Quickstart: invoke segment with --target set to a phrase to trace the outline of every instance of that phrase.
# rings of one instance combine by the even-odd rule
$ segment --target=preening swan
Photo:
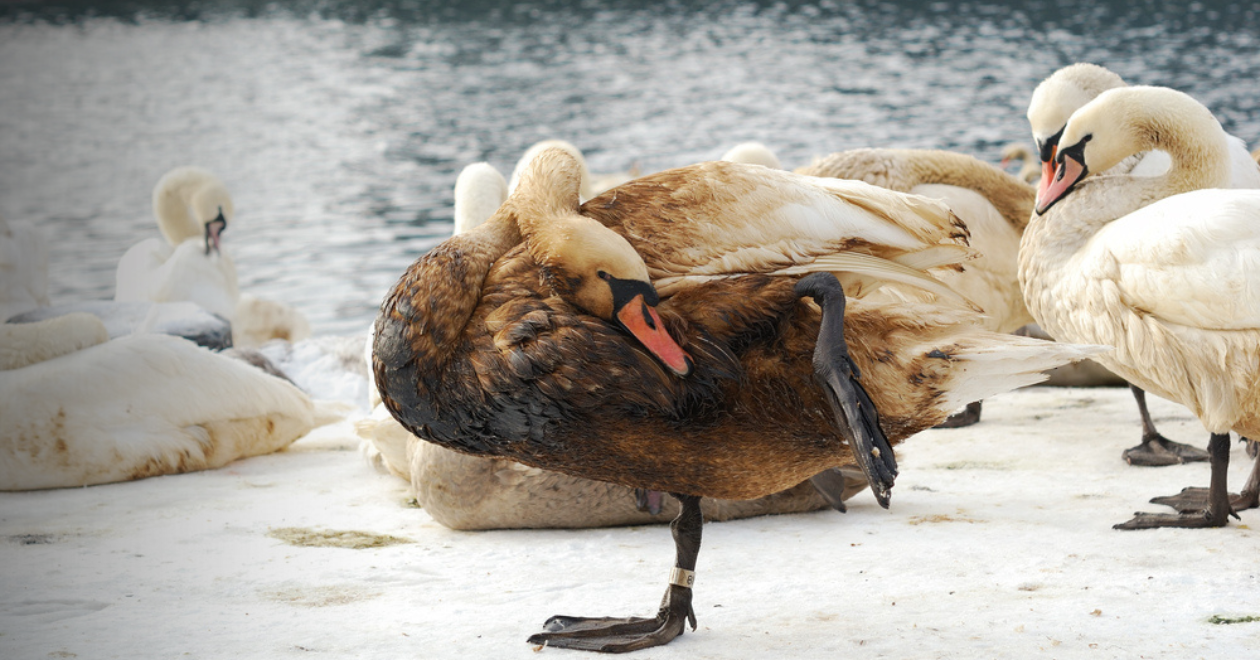
[[[533,159],[539,154],[549,149],[562,149],[571,155],[580,165],[581,177],[580,200],[585,201],[605,191],[620,185],[639,176],[640,171],[637,165],[624,172],[613,172],[601,174],[591,174],[582,151],[567,141],[554,139],[541,141],[531,146],[519,159],[512,172],[509,184],[509,191],[514,190],[517,186],[522,174]]]
[[[464,233],[479,225],[491,216],[508,197],[508,185],[502,174],[489,163],[480,162],[466,166],[457,177],[454,189],[454,234]]]
[[[790,487],[824,470],[857,461],[879,501],[886,505],[897,467],[890,444],[939,422],[965,402],[1039,380],[1041,369],[1082,357],[1090,349],[991,333],[971,323],[975,313],[952,304],[848,302],[831,269],[942,286],[923,271],[967,258],[963,225],[938,203],[849,181],[804,177],[762,167],[714,162],[658,173],[627,183],[579,207],[580,165],[562,150],[547,150],[532,161],[512,195],[486,224],[438,245],[409,268],[381,305],[372,360],[378,389],[389,411],[415,434],[465,453],[516,460],[533,467],[675,494],[683,505],[673,527],[678,559],[661,609],[653,619],[553,618],[532,643],[620,652],[667,643],[695,616],[689,603],[701,528],[700,497],[754,498]]]
[[[1033,207],[1034,189],[992,166],[968,155],[943,151],[882,149],[858,149],[825,156],[796,171],[802,174],[860,180],[896,191],[918,194],[941,201],[966,223],[970,236],[970,245],[979,251],[979,257],[967,262],[963,271],[944,271],[938,275],[943,281],[982,309],[981,323],[986,329],[1004,333],[1011,332],[1033,321],[1024,304],[1018,281],[1018,249],[1021,234]],[[979,422],[982,406],[978,401],[968,403],[966,410],[950,417],[942,426],[959,427]],[[873,293],[875,301],[906,294],[903,286]]]
[[[1057,172],[1023,238],[1020,254],[1020,280],[1029,309],[1041,326],[1058,339],[1115,346],[1114,350],[1095,359],[1137,386],[1187,406],[1209,430],[1212,480],[1206,508],[1177,516],[1144,514],[1118,527],[1136,529],[1165,526],[1199,527],[1224,525],[1232,509],[1225,483],[1231,429],[1251,438],[1260,433],[1260,399],[1254,385],[1260,373],[1260,190],[1224,189],[1231,177],[1226,134],[1208,110],[1185,94],[1164,88],[1130,87],[1108,90],[1073,114],[1063,132],[1056,158]],[[1150,177],[1128,175],[1096,176],[1133,154],[1155,149],[1169,153],[1172,165],[1164,175]],[[1256,505],[1259,464],[1251,478],[1238,505]]]
[[[180,338],[160,334],[132,335],[109,341],[102,322],[88,313],[75,313],[35,323],[0,325],[0,346],[16,346],[25,358],[0,374],[0,491],[83,486],[219,467],[237,458],[273,452],[290,444],[313,427],[312,402],[297,388],[241,362],[217,354]]]
[[[41,231],[29,222],[8,222],[0,215],[0,323],[15,315],[50,304],[48,293],[48,261],[49,251],[47,239]]]
[[[455,529],[593,527],[669,521],[679,510],[666,501],[662,510],[656,512],[635,506],[633,488],[576,477],[525,466],[509,460],[465,455],[420,439],[405,430],[380,403],[374,387],[370,388],[371,415],[356,422],[356,431],[369,446],[369,459],[386,471],[407,480],[418,503],[439,523]],[[462,169],[455,186],[455,234],[462,234],[488,219],[507,198],[507,184],[497,170],[487,163],[476,163]],[[749,501],[708,499],[702,502],[705,520],[719,521],[761,515],[810,511],[833,506],[808,482],[779,493]],[[831,493],[843,501],[865,488],[865,480],[855,468],[850,470],[840,493]],[[372,363],[369,341],[367,362]]]
[[[191,301],[231,322],[234,318],[239,295],[236,270],[231,258],[221,250],[221,235],[234,220],[234,208],[230,195],[217,177],[202,168],[181,167],[172,170],[160,179],[153,193],[153,208],[163,239],[151,238],[136,244],[124,254],[117,267],[115,300],[164,302]]]
[[[1123,78],[1103,67],[1086,63],[1078,63],[1058,70],[1037,86],[1032,96],[1027,114],[1038,149],[1042,167],[1042,174],[1038,188],[1038,198],[1044,197],[1053,180],[1055,169],[1055,159],[1061,135],[1070,116],[1080,108],[1105,91],[1126,86]],[[1208,460],[1207,453],[1195,447],[1169,440],[1158,432],[1146,406],[1145,392],[1130,383],[1139,410],[1143,430],[1141,444],[1123,452],[1124,460],[1136,465],[1157,466]],[[1245,144],[1238,138],[1227,135],[1230,172],[1228,182],[1222,187],[1260,188],[1260,169],[1248,158]],[[1136,176],[1156,176],[1167,172],[1170,165],[1169,155],[1161,150],[1152,150],[1131,155],[1112,166],[1106,174],[1130,174]]]
[[[774,152],[760,142],[745,142],[736,145],[723,154],[721,160],[725,161],[761,165],[773,169],[783,169],[780,160]]]

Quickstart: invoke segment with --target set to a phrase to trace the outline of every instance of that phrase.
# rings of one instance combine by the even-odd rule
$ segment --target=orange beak
[[[665,330],[663,322],[654,308],[645,303],[642,293],[633,298],[616,312],[616,317],[623,327],[666,366],[677,375],[686,376],[691,372],[692,360]]]
[[[1046,193],[1054,181],[1055,173],[1055,157],[1057,154],[1057,145],[1051,148],[1050,160],[1042,161],[1042,173],[1037,192],[1037,200],[1043,199]]]
[[[1057,174],[1049,183],[1043,193],[1039,192],[1036,203],[1036,212],[1041,215],[1058,201],[1084,176],[1085,170],[1084,165],[1066,153],[1057,170]]]

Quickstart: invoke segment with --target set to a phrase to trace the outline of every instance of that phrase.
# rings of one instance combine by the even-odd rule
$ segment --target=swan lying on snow
[[[20,313],[50,304],[48,296],[48,245],[46,237],[39,229],[27,222],[9,222],[0,216],[0,322]]]
[[[96,300],[44,307],[10,317],[9,323],[29,323],[41,321],[76,312],[88,313],[100,319],[112,339],[136,333],[161,333],[185,338],[201,346],[215,350],[230,348],[233,344],[233,328],[226,320],[190,302],[175,302],[163,303]]]
[[[131,335],[111,341],[101,321],[90,314],[75,313],[36,323],[0,325],[0,346],[6,368],[0,375],[0,490],[22,490],[92,485],[220,467],[238,458],[274,452],[297,440],[314,426],[312,402],[294,386],[243,363],[212,352],[183,339],[161,334]]]

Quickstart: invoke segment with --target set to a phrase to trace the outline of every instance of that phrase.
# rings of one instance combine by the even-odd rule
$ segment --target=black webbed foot
[[[982,402],[978,401],[967,404],[965,409],[952,415],[934,428],[940,428],[944,429],[955,428],[961,428],[973,425],[979,422],[981,417]]]
[[[897,474],[895,455],[879,424],[877,410],[860,382],[860,372],[849,356],[843,334],[845,298],[843,289],[833,274],[822,272],[809,274],[796,284],[795,291],[799,297],[811,296],[822,309],[822,320],[813,358],[814,370],[832,410],[840,433],[848,443],[878,502],[886,509]]]
[[[1178,514],[1155,514],[1138,512],[1131,520],[1114,526],[1115,529],[1128,530],[1153,529],[1162,527],[1195,528],[1222,527],[1226,524],[1230,516],[1238,517],[1230,502],[1230,497],[1226,487],[1229,456],[1229,433],[1219,434],[1213,433],[1209,442],[1209,449],[1211,468],[1211,482],[1204,499],[1205,505],[1200,508],[1184,511]]]
[[[703,520],[699,497],[695,496],[672,494],[682,505],[680,512],[670,525],[676,547],[676,561],[669,585],[656,616],[651,618],[631,617],[589,617],[553,616],[544,623],[545,631],[528,638],[528,643],[571,649],[613,653],[627,652],[666,644],[683,633],[687,622],[695,631],[696,621],[692,605],[692,588],[696,560],[700,544]]]
[[[1143,431],[1141,444],[1125,450],[1121,456],[1128,464],[1149,467],[1157,467],[1184,463],[1208,461],[1210,457],[1208,452],[1193,446],[1168,440],[1158,432],[1150,415],[1145,400],[1145,391],[1130,383],[1130,388],[1139,409]]]
[[[685,624],[689,623],[693,631],[696,627],[695,616],[691,606],[691,589],[671,584],[656,616],[651,618],[631,617],[587,617],[553,616],[544,623],[545,632],[535,634],[528,639],[529,643],[569,649],[614,653],[627,652],[662,645],[683,634]]]

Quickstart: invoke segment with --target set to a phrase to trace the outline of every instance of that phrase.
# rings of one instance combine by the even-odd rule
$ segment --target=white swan
[[[1071,114],[1105,91],[1127,85],[1120,76],[1101,66],[1085,63],[1078,63],[1060,69],[1039,84],[1032,95],[1027,115],[1042,164],[1042,176],[1038,191],[1038,197],[1043,195],[1054,173],[1054,157],[1060,136]],[[1228,154],[1231,170],[1228,184],[1222,187],[1247,188],[1260,188],[1260,168],[1250,155],[1244,141],[1228,134]],[[1166,172],[1170,164],[1169,155],[1158,150],[1135,154],[1115,164],[1113,174],[1126,173],[1138,176],[1155,176]]]
[[[27,222],[9,222],[0,216],[0,323],[15,315],[50,304],[48,296],[48,257],[49,251],[47,239],[39,229]]]
[[[89,314],[75,313],[36,323],[0,325],[0,343],[27,359],[9,362],[0,375],[0,491],[83,486],[219,467],[237,458],[273,452],[291,443],[314,427],[312,403],[298,388],[244,363],[212,352],[183,339],[159,334],[131,335],[110,341],[100,320]]]
[[[774,169],[783,169],[780,160],[774,152],[760,142],[745,142],[736,145],[727,151],[719,160],[760,165]]]
[[[579,162],[581,171],[580,200],[584,202],[606,191],[641,176],[637,164],[626,171],[601,174],[592,174],[589,170],[583,153],[575,145],[563,140],[545,140],[534,144],[521,156],[514,168],[508,186],[509,191],[514,190],[527,166],[536,156],[550,148],[559,148],[572,155]]]
[[[231,258],[221,251],[220,235],[234,219],[234,206],[226,188],[214,175],[203,169],[192,167],[181,167],[170,171],[160,179],[153,193],[153,209],[164,239],[152,238],[136,244],[125,253],[117,267],[115,300],[164,302],[191,301],[231,322],[234,318],[239,295],[236,270]]]
[[[1128,86],[1120,76],[1103,67],[1086,63],[1077,63],[1056,71],[1034,89],[1027,114],[1040,155],[1042,174],[1038,188],[1038,197],[1044,197],[1052,182],[1055,171],[1054,161],[1060,138],[1069,117],[1080,108],[1105,91]],[[1209,459],[1207,454],[1198,448],[1169,440],[1158,432],[1146,406],[1144,390],[1131,384],[1131,388],[1138,407],[1143,430],[1141,444],[1125,451],[1123,457],[1132,465],[1158,466]],[[1230,174],[1223,187],[1260,188],[1260,168],[1248,156],[1246,147],[1241,139],[1227,135]],[[1112,166],[1107,173],[1140,176],[1157,176],[1167,172],[1171,163],[1169,155],[1160,149],[1130,155]]]
[[[509,193],[508,183],[497,169],[485,161],[466,166],[458,175],[454,189],[454,227],[453,234],[461,234],[479,225],[491,216],[507,198]]]
[[[260,298],[248,293],[241,293],[234,311],[231,327],[233,345],[238,348],[258,347],[274,339],[281,339],[291,342],[298,342],[311,336],[311,325],[304,315],[297,308],[274,301]]]
[[[1260,435],[1260,397],[1255,393],[1260,367],[1260,190],[1214,189],[1229,185],[1231,174],[1226,134],[1209,111],[1185,94],[1164,88],[1131,87],[1108,90],[1074,113],[1063,131],[1056,159],[1057,173],[1024,235],[1020,253],[1020,281],[1030,311],[1044,329],[1060,340],[1111,345],[1116,349],[1095,359],[1137,386],[1189,407],[1212,434],[1209,446],[1213,476],[1205,510],[1179,516],[1141,515],[1119,527],[1132,529],[1166,526],[1195,527],[1224,525],[1231,509],[1225,482],[1231,429],[1251,438]],[[1155,178],[1126,175],[1095,176],[1135,153],[1156,149],[1169,153],[1172,167]],[[1248,484],[1250,505],[1255,505],[1260,462]]]

